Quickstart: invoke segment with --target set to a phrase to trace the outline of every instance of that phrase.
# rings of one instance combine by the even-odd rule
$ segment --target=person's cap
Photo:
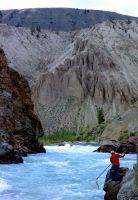
[[[116,152],[113,150],[109,153],[114,154]]]

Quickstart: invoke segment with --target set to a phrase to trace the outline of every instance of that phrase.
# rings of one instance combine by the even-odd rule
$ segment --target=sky
[[[33,8],[52,7],[65,7],[72,8],[87,9],[102,10],[118,12],[119,13],[138,17],[138,0],[1,0],[0,5],[0,10],[9,9],[16,9]]]

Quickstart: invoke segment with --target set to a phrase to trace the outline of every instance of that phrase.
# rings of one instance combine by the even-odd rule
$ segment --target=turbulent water
[[[102,191],[105,175],[105,174],[98,179],[98,183],[100,187],[98,191],[96,183],[96,177],[110,164],[109,160],[110,154],[106,153],[96,153],[92,152],[98,147],[91,146],[77,145],[70,146],[68,143],[64,146],[46,146],[47,152],[46,154],[38,154],[30,155],[23,160],[25,160],[24,164],[12,165],[0,165],[0,200],[102,200],[104,195],[103,189]],[[126,166],[133,169],[133,165],[136,161],[136,155],[126,155],[121,161],[121,166]]]

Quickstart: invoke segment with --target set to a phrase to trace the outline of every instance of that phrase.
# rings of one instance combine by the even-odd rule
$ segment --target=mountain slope
[[[127,20],[138,19],[135,17],[127,16],[112,12],[93,10],[86,10],[67,8],[37,8],[35,9],[29,9],[15,10],[11,10],[1,11],[0,14],[0,21],[9,25],[19,26],[24,27],[33,27],[42,28],[54,31],[68,31],[79,30],[83,28],[88,28],[93,26],[98,23],[100,23],[107,20]]]
[[[84,127],[93,126],[97,123],[97,107],[103,107],[104,113],[108,120],[127,109],[133,100],[138,97],[138,40],[138,23],[135,21],[107,21],[92,28],[74,32],[60,32],[56,33],[43,30],[36,30],[32,33],[30,29],[11,27],[5,25],[1,25],[0,34],[0,46],[3,47],[9,60],[10,67],[16,66],[14,67],[28,78],[32,91],[32,98],[35,105],[35,109],[41,119],[42,124],[46,131],[52,131],[62,128],[79,130]]]

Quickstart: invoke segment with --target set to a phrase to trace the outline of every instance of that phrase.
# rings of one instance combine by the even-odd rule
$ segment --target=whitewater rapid
[[[98,183],[100,187],[98,190],[96,183],[96,179],[99,175],[110,163],[109,158],[110,154],[106,153],[102,153],[92,152],[98,147],[90,145],[71,145],[67,143],[65,146],[59,146],[55,145],[45,146],[47,153],[36,154],[30,155],[24,159],[24,164],[12,165],[0,165],[0,200],[92,200],[102,200],[104,196],[103,185],[106,173],[105,173],[98,179]],[[126,155],[124,159],[121,159],[121,166],[129,167],[131,170],[133,167],[133,165],[136,161],[136,155]]]

